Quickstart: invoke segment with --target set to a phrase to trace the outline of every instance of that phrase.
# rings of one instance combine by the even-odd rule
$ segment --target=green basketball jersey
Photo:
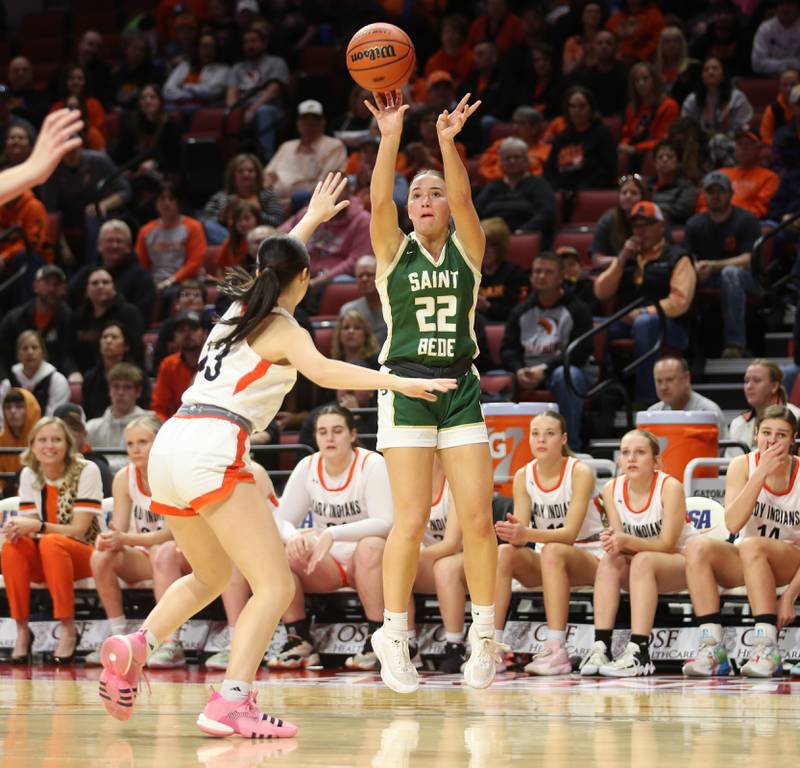
[[[376,282],[387,327],[387,337],[379,358],[381,364],[388,360],[406,360],[434,367],[445,367],[462,358],[474,358],[478,351],[474,330],[474,316],[481,274],[464,252],[463,247],[454,232],[448,236],[439,262],[420,244],[413,233],[404,239],[392,263]]]

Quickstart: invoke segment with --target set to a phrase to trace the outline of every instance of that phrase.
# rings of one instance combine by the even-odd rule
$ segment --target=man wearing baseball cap
[[[318,181],[324,178],[329,172],[344,171],[347,160],[346,147],[340,139],[325,135],[326,122],[322,103],[313,99],[307,99],[298,104],[296,125],[299,138],[285,141],[281,144],[265,169],[264,182],[265,187],[272,188],[284,205],[291,202],[291,210],[294,214],[307,203]]]
[[[723,341],[722,358],[743,357],[746,344],[746,299],[748,294],[758,294],[758,288],[750,269],[751,251],[756,239],[760,236],[760,226],[757,218],[751,213],[732,204],[733,188],[729,175],[720,170],[711,172],[704,177],[702,185],[708,210],[690,217],[685,229],[684,246],[699,259],[696,264],[698,283],[706,287],[719,288],[723,326]]]
[[[594,293],[601,302],[616,297],[616,307],[621,308],[642,297],[648,302],[609,328],[609,338],[634,338],[634,357],[638,357],[653,347],[660,333],[660,322],[654,303],[659,303],[667,318],[663,342],[671,347],[683,350],[688,346],[689,334],[687,313],[694,298],[696,277],[691,255],[682,246],[666,243],[664,216],[659,206],[649,201],[641,201],[631,208],[632,235],[604,272],[595,279]],[[656,398],[652,364],[645,363],[636,369],[635,397],[638,402],[651,404]]]
[[[735,145],[734,154],[736,163],[735,167],[724,167],[717,171],[729,177],[733,191],[732,203],[756,216],[760,220],[766,218],[770,202],[778,188],[780,179],[777,174],[763,166],[761,162],[762,144],[760,137],[751,127],[745,124],[735,135]],[[699,197],[697,211],[701,212],[707,209],[705,197],[702,193]]]

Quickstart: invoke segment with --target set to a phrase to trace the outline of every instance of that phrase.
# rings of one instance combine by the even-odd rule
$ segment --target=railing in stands
[[[8,288],[26,273],[30,265],[31,254],[29,242],[23,227],[16,225],[8,228],[0,232],[0,243],[4,242],[17,235],[23,241],[23,249],[25,253],[25,261],[21,267],[9,277],[0,284],[0,294]]]
[[[569,390],[577,397],[583,400],[593,397],[612,387],[622,394],[629,426],[633,426],[633,412],[624,379],[643,363],[655,356],[658,352],[664,339],[666,324],[666,316],[659,302],[654,304],[659,320],[659,332],[654,346],[618,371],[611,367],[606,368],[613,374],[606,378],[602,378],[585,392],[580,392],[573,382],[571,373],[572,361],[577,350],[634,310],[651,304],[646,297],[641,297],[620,309],[569,344],[564,356],[564,377]]]
[[[594,439],[590,441],[589,447],[593,449],[602,450],[610,450],[614,451],[619,450],[620,444],[620,439],[600,440]],[[749,453],[752,449],[745,442],[736,440],[719,440],[719,450],[723,450],[732,447],[741,449],[744,454]],[[796,444],[800,445],[800,438]]]
[[[773,276],[781,267],[780,260],[774,259],[767,264],[762,264],[762,251],[766,243],[791,227],[800,220],[800,211],[785,219],[773,229],[763,234],[755,241],[751,253],[751,270],[757,282],[762,286],[766,293],[773,295],[791,281],[800,282],[800,275],[794,273],[791,269],[784,274],[777,277]]]

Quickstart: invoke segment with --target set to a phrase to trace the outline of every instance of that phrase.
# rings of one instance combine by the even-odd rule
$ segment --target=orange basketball
[[[407,34],[397,26],[387,23],[373,23],[364,27],[354,34],[348,45],[346,56],[347,67],[354,80],[361,86],[371,91],[388,92],[399,88],[405,84],[413,73],[415,62],[415,50],[413,44]]]

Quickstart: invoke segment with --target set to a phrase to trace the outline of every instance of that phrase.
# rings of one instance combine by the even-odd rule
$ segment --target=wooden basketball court
[[[150,674],[151,694],[144,687],[133,719],[125,724],[107,717],[96,694],[98,669],[35,667],[31,670],[0,665],[0,764],[3,768],[105,766],[109,768],[207,766],[359,766],[380,768],[533,765],[555,768],[582,766],[771,766],[790,765],[800,752],[800,683],[787,679],[758,681],[735,678],[689,681],[677,676],[616,680],[572,676],[541,680],[504,672],[490,690],[475,691],[461,687],[459,676],[424,674],[419,692],[403,697],[387,690],[373,674],[314,672],[261,676],[258,695],[269,710],[301,726],[297,739],[258,743],[239,739],[209,739],[193,725],[207,698],[207,684],[221,682],[222,673],[206,673],[200,668]]]

